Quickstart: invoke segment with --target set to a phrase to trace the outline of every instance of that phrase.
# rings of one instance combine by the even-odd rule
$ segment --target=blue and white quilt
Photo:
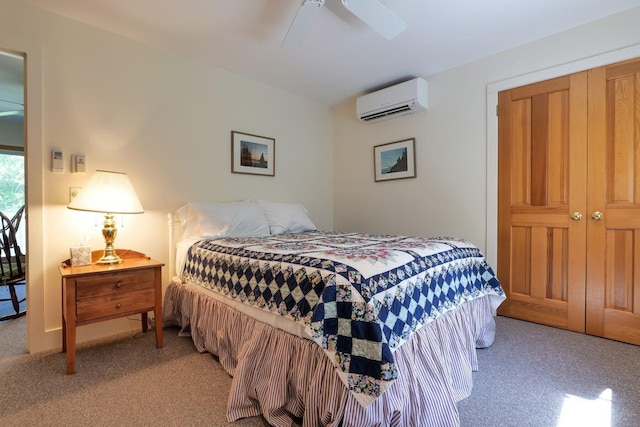
[[[467,301],[487,295],[495,296],[496,306],[504,299],[504,293],[492,270],[477,247],[462,239],[417,237],[314,231],[297,234],[286,234],[256,238],[225,238],[199,241],[189,249],[182,279],[216,291],[232,298],[303,324],[307,333],[325,352],[336,366],[343,381],[361,404],[366,405],[382,393],[398,375],[393,354],[414,332],[437,317]]]

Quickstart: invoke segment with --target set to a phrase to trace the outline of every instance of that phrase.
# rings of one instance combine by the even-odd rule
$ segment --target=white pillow
[[[187,238],[196,237],[201,235],[200,227],[196,216],[191,207],[191,203],[188,203],[183,206],[177,210],[179,216],[183,227],[183,238]]]
[[[247,201],[239,204],[239,208],[232,219],[227,232],[227,237],[262,237],[270,235],[268,220],[259,206],[253,202]]]
[[[270,232],[273,235],[285,233],[296,233],[318,229],[316,227],[307,215],[307,211],[303,205],[299,203],[287,203],[271,202],[260,200],[258,204],[264,213],[268,221]]]
[[[178,212],[184,224],[186,223],[185,237],[197,236],[210,237],[256,237],[269,235],[269,225],[263,212],[256,204],[249,201],[243,202],[229,202],[225,203],[209,202],[190,203],[182,207]]]

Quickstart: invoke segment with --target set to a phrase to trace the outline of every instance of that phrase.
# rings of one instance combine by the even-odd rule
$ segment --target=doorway
[[[22,253],[27,254],[26,239],[26,220],[24,216],[26,202],[25,191],[25,129],[24,106],[24,56],[0,49],[0,212],[11,218],[17,234],[18,245]],[[1,286],[0,291],[0,317],[9,316],[17,312],[10,298],[10,292],[7,286]],[[23,314],[26,310],[26,285],[15,286],[17,298],[20,302],[18,312]]]

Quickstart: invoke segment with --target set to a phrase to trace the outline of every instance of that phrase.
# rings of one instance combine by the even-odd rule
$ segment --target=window
[[[25,204],[25,186],[24,163],[24,153],[21,147],[17,148],[4,146],[0,146],[0,210],[10,218]],[[24,217],[18,230],[18,242],[23,251],[26,252],[25,241],[25,226]]]

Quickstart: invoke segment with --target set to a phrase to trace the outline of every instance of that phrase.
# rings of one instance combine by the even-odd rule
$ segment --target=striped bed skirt
[[[330,426],[358,427],[373,426],[460,426],[456,402],[468,397],[472,388],[472,372],[478,369],[476,349],[491,346],[495,336],[495,322],[489,297],[485,296],[465,303],[455,310],[447,312],[418,331],[394,353],[399,373],[398,378],[381,396],[368,406],[362,407],[343,384],[328,357],[315,342],[288,333],[256,320],[185,284],[174,282],[166,290],[163,309],[164,326],[180,326],[180,335],[190,335],[198,351],[215,354],[223,367],[233,378],[228,400],[227,417],[230,422],[247,417],[262,415],[271,426],[288,427],[302,422],[303,427]]]

